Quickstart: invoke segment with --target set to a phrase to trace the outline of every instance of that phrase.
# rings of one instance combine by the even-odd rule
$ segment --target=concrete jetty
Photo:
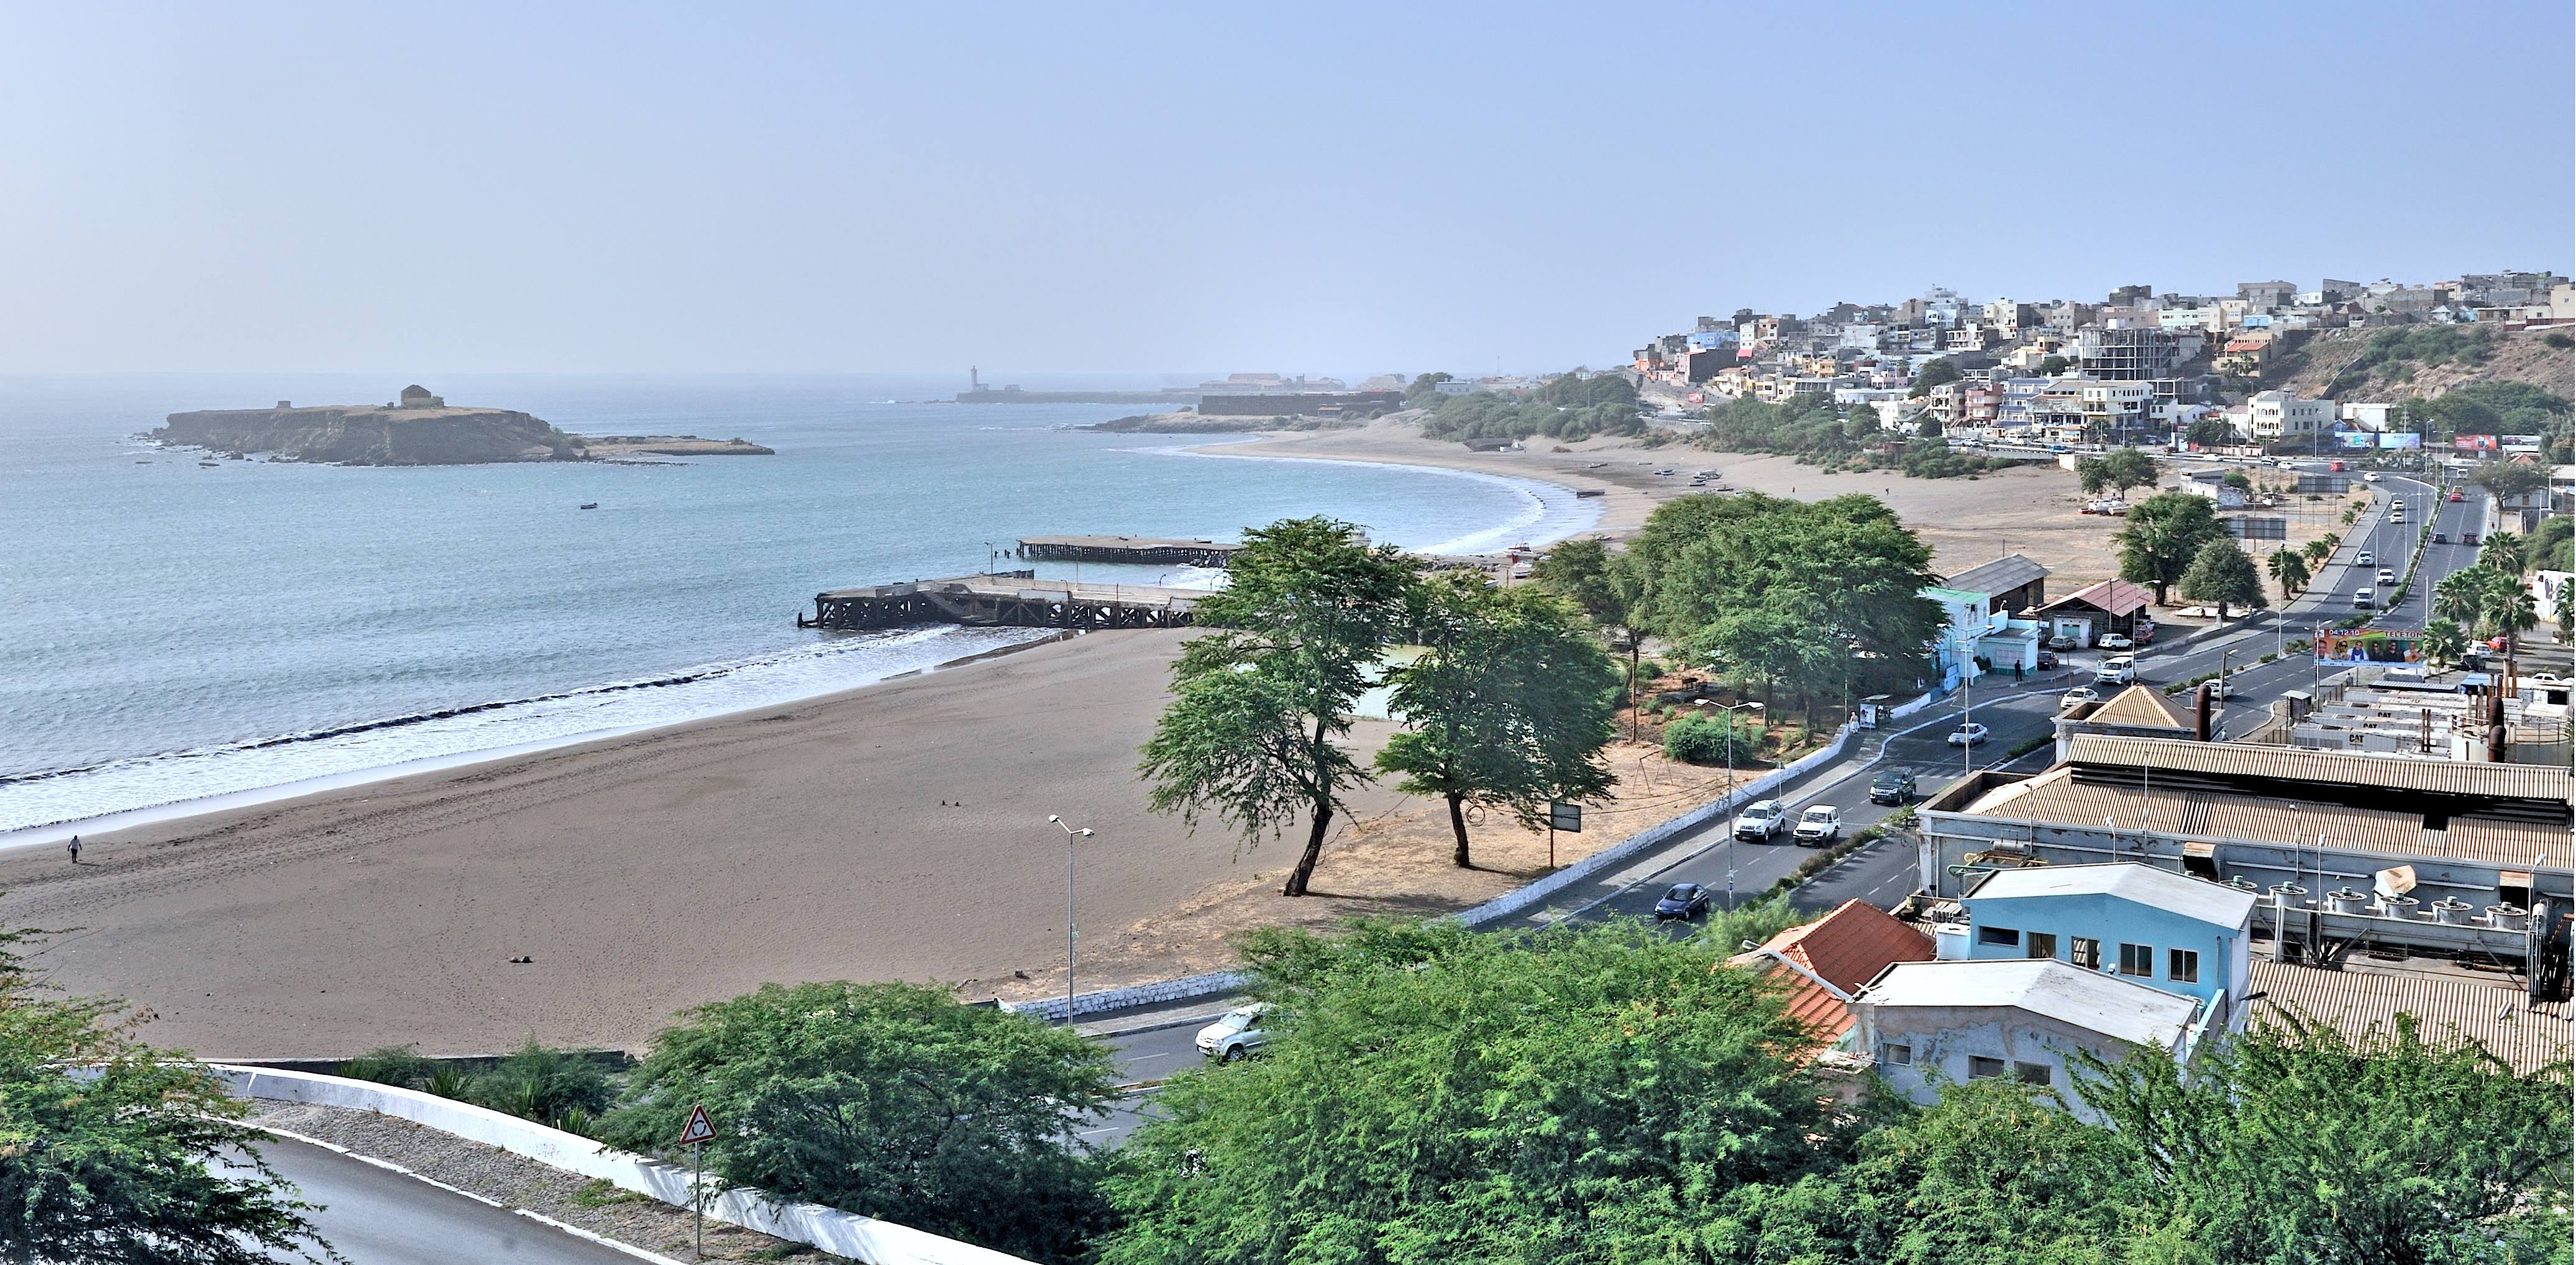
[[[1159,587],[1036,580],[1033,571],[1022,571],[841,589],[816,594],[814,616],[797,618],[799,628],[870,629],[921,623],[1087,629],[1165,628],[1189,625],[1196,602],[1206,591]]]
[[[1018,555],[1029,560],[1107,563],[1181,564],[1220,569],[1244,546],[1196,539],[1093,535],[1050,535],[1019,538]]]

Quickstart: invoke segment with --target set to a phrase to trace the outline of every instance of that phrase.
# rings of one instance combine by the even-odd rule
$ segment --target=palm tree
[[[2513,657],[2515,636],[2536,626],[2539,618],[2532,595],[2520,582],[2500,572],[2492,572],[2480,604],[2480,621],[2483,629],[2504,638],[2504,650],[2507,657]]]
[[[2466,625],[2476,623],[2481,616],[2487,585],[2486,577],[2495,574],[2482,567],[2472,567],[2455,572],[2436,585],[2432,593],[2431,607],[2435,617]]]
[[[2466,647],[2466,635],[2458,624],[2449,622],[2438,622],[2426,627],[2419,645],[2422,657],[2427,664],[2436,666],[2437,670],[2458,663]]]
[[[2293,597],[2306,589],[2313,578],[2301,553],[2284,548],[2276,549],[2267,559],[2267,569],[2272,578],[2280,584],[2285,598]]]
[[[2478,566],[2491,568],[2500,573],[2519,580],[2529,568],[2524,536],[2501,532],[2486,537],[2478,556]]]
[[[2303,547],[2302,552],[2312,567],[2324,563],[2339,545],[2340,537],[2331,533],[2310,541]]]

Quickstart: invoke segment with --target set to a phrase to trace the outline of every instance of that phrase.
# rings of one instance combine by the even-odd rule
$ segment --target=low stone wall
[[[515,1153],[558,1169],[600,1179],[682,1209],[690,1205],[691,1171],[496,1111],[418,1091],[329,1075],[217,1064],[236,1096],[347,1107],[395,1117]],[[1021,1258],[907,1227],[815,1204],[781,1202],[754,1188],[736,1186],[708,1198],[706,1216],[875,1265],[1022,1265]]]

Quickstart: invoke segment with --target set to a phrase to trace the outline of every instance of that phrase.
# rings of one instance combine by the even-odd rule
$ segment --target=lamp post
[[[2216,699],[2212,725],[2212,736],[2215,741],[2224,731],[2224,718],[2228,696],[2227,679],[2227,659],[2234,651],[2233,647],[2222,650],[2218,666]]]
[[[1065,833],[1068,840],[1067,863],[1067,922],[1068,954],[1066,1027],[1071,1028],[1074,1023],[1076,928],[1074,916],[1075,840],[1095,834],[1090,828],[1076,829],[1063,822],[1058,815],[1049,814],[1048,821],[1059,826]]]
[[[1720,709],[1726,716],[1723,739],[1728,771],[1727,795],[1732,799],[1736,790],[1733,760],[1734,713],[1741,710],[1764,711],[1765,704],[1755,701],[1726,706]],[[1726,908],[1730,911],[1734,908],[1736,871],[1734,847],[1736,834],[1732,820],[1727,823],[1727,893]],[[1694,702],[1703,706],[1712,706],[1711,700],[1699,699]]]

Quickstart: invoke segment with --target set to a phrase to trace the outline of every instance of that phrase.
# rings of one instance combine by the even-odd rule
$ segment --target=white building
[[[2337,415],[2337,403],[2327,399],[2304,399],[2280,390],[2260,392],[2251,398],[2248,423],[2252,437],[2260,443],[2311,437],[2330,426]]]
[[[2007,1075],[2056,1089],[2075,1115],[2092,1118],[2072,1092],[2080,1050],[2117,1063],[2132,1045],[2159,1048],[2188,1064],[2218,1008],[2210,1003],[2055,959],[1897,962],[1855,998],[1856,1049],[1870,1055],[1890,1087],[1927,1106],[1937,1100],[1937,1083]]]
[[[2374,403],[2348,402],[2340,406],[2340,419],[2362,430],[2375,433],[2387,430],[2393,413],[2399,405],[2388,403]]]

